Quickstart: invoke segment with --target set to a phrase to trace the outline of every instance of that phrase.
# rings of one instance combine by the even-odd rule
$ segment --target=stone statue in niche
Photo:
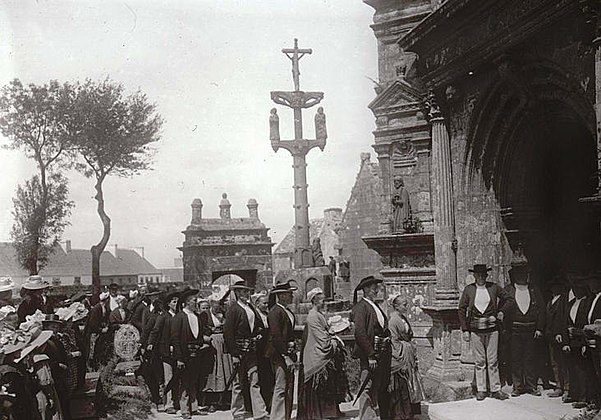
[[[319,107],[316,114],[314,119],[316,136],[316,140],[326,140],[327,138],[326,121],[326,117],[324,112],[323,107]]]
[[[392,233],[404,233],[405,229],[404,225],[411,219],[411,209],[409,197],[409,193],[404,186],[404,180],[399,176],[395,176],[393,181],[394,189],[392,196]]]
[[[279,141],[280,139],[279,124],[279,115],[278,117],[277,112],[276,108],[272,108],[270,112],[269,122],[270,128],[270,140],[273,141]]]
[[[313,265],[314,267],[318,267],[325,266],[325,261],[323,257],[320,240],[319,238],[315,238],[312,243],[312,245]]]

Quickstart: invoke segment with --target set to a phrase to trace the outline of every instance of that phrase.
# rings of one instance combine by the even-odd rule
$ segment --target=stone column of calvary
[[[294,262],[295,268],[314,267],[309,235],[308,196],[307,197],[306,162],[305,157],[312,148],[319,147],[323,152],[327,137],[325,115],[322,107],[319,107],[315,116],[315,139],[303,139],[302,108],[309,108],[321,102],[324,96],[323,92],[306,92],[300,90],[299,72],[299,61],[304,55],[313,53],[311,49],[298,49],[298,40],[294,38],[294,48],[281,50],[292,61],[292,75],[295,91],[271,91],[271,99],[277,104],[292,108],[294,117],[294,140],[281,140],[279,130],[279,119],[276,108],[271,109],[270,122],[270,139],[273,150],[277,152],[280,147],[289,151],[293,157],[294,178],[295,242]]]

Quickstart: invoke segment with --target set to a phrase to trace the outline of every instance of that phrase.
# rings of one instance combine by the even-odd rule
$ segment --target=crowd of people
[[[491,268],[478,263],[471,270],[476,280],[464,288],[459,305],[459,317],[464,340],[470,343],[475,362],[475,377],[476,399],[480,401],[489,396],[502,400],[510,397],[500,389],[505,383],[512,386],[511,397],[518,397],[523,394],[541,396],[540,386],[550,390],[548,397],[562,397],[564,403],[570,403],[576,408],[590,407],[597,410],[601,405],[601,373],[595,337],[586,333],[584,327],[601,319],[601,277],[598,273],[586,276],[571,272],[557,275],[548,282],[550,295],[546,302],[540,289],[534,284],[530,270],[525,264],[514,265],[509,272],[511,282],[504,288],[486,279]]]
[[[123,292],[119,285],[112,284],[94,300],[92,293],[78,293],[60,302],[54,302],[49,295],[50,286],[41,276],[31,276],[20,288],[21,302],[15,309],[12,299],[14,285],[10,278],[0,278],[0,379],[0,419],[71,419],[70,400],[84,385],[87,372],[100,370],[114,355],[114,336],[123,325],[131,325],[138,331],[140,367],[136,373],[143,376],[157,410],[186,419],[211,412],[226,406],[234,419],[243,419],[250,411],[255,419],[290,419],[295,392],[298,398],[297,419],[335,418],[342,416],[339,403],[352,400],[346,373],[349,353],[340,335],[349,334],[350,320],[340,315],[328,316],[325,307],[325,294],[319,287],[307,292],[306,302],[311,306],[300,341],[295,335],[297,316],[289,309],[296,289],[291,282],[277,284],[271,290],[257,293],[242,280],[235,282],[222,296],[216,293],[202,297],[198,290],[189,288],[164,292],[143,289]],[[355,291],[355,304],[351,314],[355,341],[352,356],[360,360],[361,387],[357,396],[361,419],[379,418],[412,419],[423,396],[411,326],[406,316],[408,300],[401,296],[392,296],[389,302],[393,312],[386,314],[376,302],[383,281],[370,276],[361,281]],[[363,291],[363,299],[356,301],[357,291]],[[298,387],[295,391],[295,371],[298,371]]]

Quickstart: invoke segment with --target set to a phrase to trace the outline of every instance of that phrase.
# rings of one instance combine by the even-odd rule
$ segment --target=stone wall
[[[382,191],[381,183],[378,173],[378,165],[370,162],[369,154],[362,154],[361,165],[349,199],[344,214],[339,235],[342,256],[350,262],[351,290],[364,277],[378,273],[382,265],[380,258],[376,252],[367,248],[361,237],[377,234],[379,228],[380,206]]]

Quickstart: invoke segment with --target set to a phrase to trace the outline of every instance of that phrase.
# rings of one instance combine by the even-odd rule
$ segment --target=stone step
[[[486,420],[537,420],[572,419],[582,414],[583,410],[574,409],[570,404],[562,403],[561,398],[550,398],[546,396],[546,390],[540,398],[530,395],[524,395],[517,397],[512,397],[504,401],[488,398],[482,401],[477,401],[473,398],[466,400],[428,404],[428,415],[430,420],[467,420],[471,419]]]

